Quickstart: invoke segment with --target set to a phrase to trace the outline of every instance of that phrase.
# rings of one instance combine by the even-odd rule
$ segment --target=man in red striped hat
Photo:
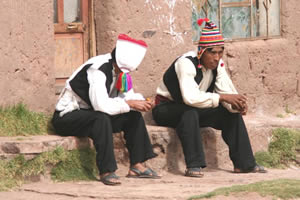
[[[135,70],[141,63],[145,55],[147,47],[146,43],[140,40],[136,40],[122,33],[118,38],[115,48],[112,53],[97,56],[90,59],[77,69],[66,82],[66,84],[60,96],[53,116],[52,123],[57,133],[63,136],[76,136],[80,137],[85,136],[90,137],[93,141],[94,146],[96,150],[96,162],[100,175],[100,179],[104,184],[111,185],[115,185],[120,184],[119,178],[115,173],[117,166],[113,149],[113,133],[123,131],[126,142],[126,146],[129,152],[130,166],[128,177],[143,178],[160,178],[152,169],[144,167],[143,162],[156,156],[153,151],[143,118],[140,112],[151,110],[155,102],[146,101],[142,95],[133,91],[131,79],[128,73]]]
[[[222,137],[229,148],[229,155],[234,167],[234,172],[240,173],[257,172],[267,172],[264,168],[256,164],[246,128],[242,116],[247,113],[247,100],[245,96],[238,94],[230,78],[227,74],[225,69],[225,65],[222,59],[224,48],[224,40],[218,28],[214,23],[207,19],[200,19],[197,24],[201,25],[205,21],[205,26],[202,31],[198,46],[198,52],[191,51],[184,54],[176,59],[163,75],[163,80],[157,89],[156,106],[152,111],[153,117],[158,125],[171,127],[175,128],[181,142],[185,158],[186,166],[185,176],[194,177],[203,177],[202,168],[206,167],[205,157],[203,149],[202,138],[200,130],[201,127],[212,127],[222,131]]]

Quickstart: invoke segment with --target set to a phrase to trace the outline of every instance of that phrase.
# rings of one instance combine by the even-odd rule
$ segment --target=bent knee
[[[198,120],[199,119],[199,115],[196,109],[191,109],[189,110],[184,112],[182,116],[183,117],[186,119],[194,120]]]
[[[129,114],[132,119],[136,119],[136,120],[144,117],[142,116],[141,112],[137,111],[130,111],[128,114],[128,116]]]
[[[96,111],[95,114],[94,119],[95,117],[95,121],[100,121],[106,123],[104,122],[108,123],[109,121],[109,124],[111,120],[109,115],[105,113]]]

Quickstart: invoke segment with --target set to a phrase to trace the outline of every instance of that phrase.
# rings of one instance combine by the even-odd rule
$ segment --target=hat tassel
[[[200,18],[200,20],[199,18],[197,22],[200,27],[204,21],[207,22],[209,22],[209,19],[207,18]]]
[[[129,74],[127,73],[123,73],[123,72],[118,75],[118,78],[116,86],[117,90],[121,92],[125,92],[129,91],[132,87],[132,80]]]

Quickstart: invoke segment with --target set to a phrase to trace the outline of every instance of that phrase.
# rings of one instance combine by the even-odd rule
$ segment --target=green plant
[[[238,185],[230,187],[221,188],[217,189],[212,192],[202,195],[189,198],[190,200],[194,199],[198,199],[209,198],[219,195],[223,195],[226,196],[230,195],[234,195],[238,193],[244,193],[255,192],[261,195],[262,196],[270,196],[277,197],[281,199],[292,199],[299,198],[300,196],[300,180],[282,179],[277,179],[279,180],[265,181],[259,182],[246,185]]]
[[[67,158],[63,161],[59,162],[51,171],[51,176],[53,180],[62,181],[86,180],[96,180],[96,177],[98,172],[95,161],[96,153],[94,150],[90,149],[84,149],[82,150],[77,150],[71,151],[67,153]]]
[[[276,168],[286,166],[291,162],[295,160],[297,153],[297,149],[300,149],[300,131],[283,128],[279,128],[274,130],[273,129],[271,141],[268,148],[268,152],[256,152],[255,156],[257,163],[258,163],[267,167],[274,167]]]
[[[294,111],[290,109],[288,105],[285,105],[284,108],[284,113],[277,114],[276,117],[281,118],[283,118],[288,117],[292,115],[296,115],[297,113]]]
[[[32,135],[37,135],[46,134],[48,131],[48,125],[50,117],[42,113],[33,112],[28,110],[26,106],[22,103],[13,106],[5,107],[0,107],[0,136],[9,136]]]
[[[285,108],[285,112],[288,114],[297,114],[295,112],[290,109],[288,105],[286,105]]]
[[[270,154],[270,152],[257,152],[255,155],[256,162],[259,164],[268,168],[272,168],[276,166],[278,169],[280,166],[279,159],[274,156],[275,155]]]
[[[276,117],[280,118],[284,118],[284,115],[282,114],[277,114]]]
[[[95,160],[95,151],[92,149],[86,149],[67,151],[60,147],[52,151],[43,153],[30,160],[26,160],[23,155],[18,156],[13,159],[8,161],[0,160],[0,191],[5,191],[11,188],[22,185],[24,181],[31,177],[37,176],[44,175],[49,168],[52,167],[52,169],[50,173],[52,180],[57,181],[84,180],[95,180],[98,172],[96,167]]]

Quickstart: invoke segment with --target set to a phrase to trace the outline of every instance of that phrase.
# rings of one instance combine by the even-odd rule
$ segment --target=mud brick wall
[[[149,0],[134,1],[132,0],[112,0],[110,1],[95,1],[95,15],[98,53],[105,53],[110,51],[114,47],[116,38],[119,33],[125,33],[137,38],[145,40],[149,46],[145,59],[142,63],[137,72],[133,73],[133,81],[135,87],[138,92],[142,92],[145,96],[153,96],[164,72],[176,57],[187,51],[197,49],[192,43],[191,16],[191,0],[185,0],[159,1]],[[247,95],[249,100],[250,112],[257,114],[268,114],[275,115],[284,112],[286,106],[293,111],[300,111],[300,48],[299,44],[300,32],[300,21],[298,21],[300,9],[296,0],[282,1],[282,37],[276,39],[233,42],[227,42],[225,46],[225,52],[224,59],[227,65],[228,72],[239,92]]]
[[[54,43],[53,16],[53,4],[52,0],[1,0],[0,13],[0,26],[1,24],[0,34],[0,105],[4,106],[22,102],[28,105],[30,109],[41,111],[49,111],[54,109],[55,97],[54,85],[55,81],[54,76]]]

